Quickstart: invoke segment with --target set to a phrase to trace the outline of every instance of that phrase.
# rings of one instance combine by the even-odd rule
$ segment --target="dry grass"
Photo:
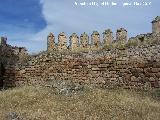
[[[15,88],[11,90],[1,91],[0,94],[0,120],[7,120],[6,115],[11,112],[14,112],[18,114],[20,118],[27,120],[160,120],[160,101],[154,99],[148,96],[141,94],[137,94],[137,92],[122,90],[102,90],[98,89],[92,90],[87,90],[81,94],[69,96],[59,95],[55,95],[53,91],[48,88],[36,87],[24,87],[20,88]]]

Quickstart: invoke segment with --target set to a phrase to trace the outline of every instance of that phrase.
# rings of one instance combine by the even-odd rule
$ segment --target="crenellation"
[[[53,51],[55,48],[55,37],[53,33],[49,33],[49,35],[47,37],[47,51]]]
[[[128,31],[124,28],[117,29],[116,34],[116,38],[114,41],[113,32],[112,33],[111,29],[108,29],[103,32],[103,37],[102,41],[103,41],[101,44],[100,33],[99,35],[98,31],[93,31],[93,33],[91,35],[91,45],[89,44],[90,42],[89,36],[84,32],[80,37],[75,33],[72,34],[69,38],[69,46],[67,46],[67,37],[64,32],[60,33],[58,36],[58,43],[55,43],[55,38],[53,34],[50,34],[48,37],[47,42],[48,40],[48,45],[47,50],[50,51],[54,50],[56,45],[57,47],[58,45],[58,50],[60,50],[60,51],[64,49],[66,50],[69,49],[75,51],[73,50],[84,51],[83,48],[87,48],[88,49],[84,49],[85,50],[89,52],[90,51],[95,50],[92,48],[97,48],[101,49],[102,48],[106,48],[109,50],[114,47],[120,49],[126,49],[123,47],[130,45],[138,46],[142,45],[155,43],[159,41],[160,34],[159,34],[160,32],[158,32],[159,28],[157,26],[159,25],[153,25],[154,31],[152,28],[153,32],[152,33],[142,34],[135,36],[137,37],[132,37],[128,39],[127,32]],[[160,17],[156,17],[154,21],[152,21],[152,24],[158,24]],[[94,49],[97,50],[99,49]]]
[[[83,48],[88,48],[89,46],[89,35],[88,37],[87,33],[83,32],[85,33],[81,34],[80,39],[80,47]]]
[[[119,28],[121,29],[117,29],[116,36],[116,41],[122,43],[120,44],[125,44],[127,41],[127,30],[123,28]]]
[[[75,33],[74,33],[69,37],[70,41],[70,46],[71,50],[74,50],[78,48],[79,46],[79,38],[77,34]]]
[[[93,31],[92,35],[91,36],[91,43],[92,47],[98,48],[99,46],[100,48],[100,43],[101,45],[100,40],[100,33],[99,35],[98,31]]]
[[[58,50],[66,50],[67,48],[67,37],[64,32],[61,32],[58,36]]]
[[[108,29],[104,31],[103,34],[103,39],[104,45],[111,45],[113,41],[114,37],[113,39],[113,31],[112,33],[111,29]]]

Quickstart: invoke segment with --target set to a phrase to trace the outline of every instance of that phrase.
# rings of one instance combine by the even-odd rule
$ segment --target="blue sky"
[[[8,43],[14,46],[25,46],[30,53],[37,52],[44,50],[46,50],[46,39],[49,32],[53,32],[56,37],[57,42],[57,37],[60,32],[65,32],[68,37],[74,32],[75,32],[79,35],[85,31],[90,35],[94,29],[102,33],[106,29],[111,28],[115,35],[115,33],[117,28],[123,27],[127,29],[129,37],[135,36],[138,34],[151,32],[151,22],[156,16],[160,15],[159,11],[160,11],[160,0],[5,0],[1,0],[0,9],[0,36],[7,36],[8,40]],[[79,3],[84,2],[88,3],[91,2],[96,2],[100,4],[102,2],[116,2],[119,4],[116,6],[80,6]],[[121,3],[128,2],[132,3],[136,1],[139,2],[151,2],[151,5],[145,6],[131,6],[123,7]],[[75,2],[79,4],[77,6]]]

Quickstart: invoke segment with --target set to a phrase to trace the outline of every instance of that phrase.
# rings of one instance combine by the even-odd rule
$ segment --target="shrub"
[[[130,40],[126,43],[126,47],[133,47],[131,46],[135,47],[138,46],[138,41],[136,40]]]

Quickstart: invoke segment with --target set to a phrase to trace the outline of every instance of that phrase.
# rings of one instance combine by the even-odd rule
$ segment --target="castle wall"
[[[160,87],[160,45],[155,45],[153,46],[143,46],[135,48],[131,48],[124,50],[119,50],[115,49],[110,51],[105,51],[90,53],[77,53],[79,54],[63,53],[58,52],[56,53],[44,53],[29,60],[27,65],[23,66],[16,66],[8,67],[6,74],[6,85],[9,86],[37,85],[53,87],[52,86],[55,80],[70,80],[78,84],[82,84],[82,83],[91,85],[100,86],[111,87],[122,86],[126,88],[135,88],[156,87]]]
[[[156,17],[154,21],[152,21],[153,25],[153,33],[141,34],[131,38],[127,42],[127,31],[123,28],[118,29],[116,33],[116,40],[113,41],[113,38],[111,30],[106,30],[103,35],[104,45],[101,46],[100,49],[92,50],[92,46],[99,47],[100,41],[100,37],[99,33],[95,31],[91,36],[92,44],[90,48],[89,41],[89,36],[85,33],[81,34],[80,39],[80,47],[78,41],[78,36],[74,33],[70,38],[70,46],[71,50],[79,48],[83,51],[76,51],[76,52],[68,50],[67,43],[67,37],[64,32],[60,33],[58,36],[58,50],[52,51],[54,48],[54,35],[50,34],[48,37],[48,49],[47,51],[35,56],[30,56],[30,59],[27,59],[26,63],[22,64],[24,60],[22,58],[27,55],[24,48],[14,47],[6,45],[0,47],[1,52],[0,53],[1,57],[0,61],[2,64],[6,60],[5,72],[4,79],[4,83],[6,87],[20,86],[27,85],[35,85],[48,86],[53,87],[54,81],[58,80],[71,81],[78,84],[86,84],[95,86],[108,87],[115,87],[119,86],[127,88],[160,88],[160,34],[158,24],[159,26],[160,17]],[[15,59],[11,58],[16,55]],[[110,48],[106,48],[109,44]],[[85,52],[83,48],[87,48]],[[22,59],[22,61],[19,60]],[[19,61],[19,63],[16,62]]]

